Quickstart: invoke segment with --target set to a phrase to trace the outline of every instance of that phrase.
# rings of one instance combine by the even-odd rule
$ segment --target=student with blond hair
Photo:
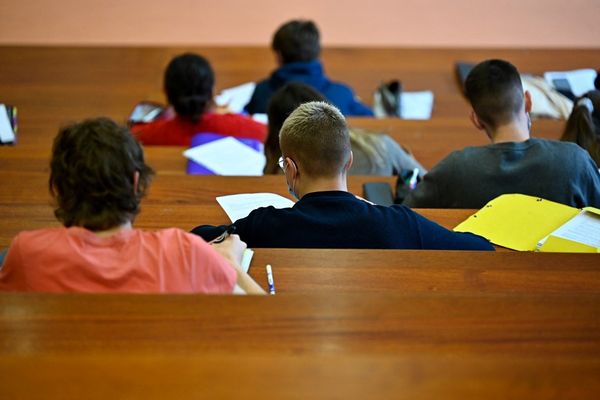
[[[375,205],[358,198],[347,191],[347,173],[353,162],[349,132],[345,119],[338,109],[326,102],[309,102],[301,105],[285,120],[279,135],[281,153],[279,164],[284,173],[286,183],[291,194],[298,199],[293,207],[284,209],[269,207],[256,209],[246,217],[235,221],[236,233],[251,247],[316,248],[436,249],[494,250],[488,241],[478,236],[450,231],[423,217],[406,207],[398,205],[387,207]],[[192,231],[209,240],[220,234],[225,227],[199,226]]]

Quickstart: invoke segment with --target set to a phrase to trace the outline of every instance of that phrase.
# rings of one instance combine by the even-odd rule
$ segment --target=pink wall
[[[421,46],[512,47],[600,47],[600,0],[337,0],[298,0],[294,1],[272,0],[59,0],[0,0],[0,44],[147,45],[191,44],[196,45],[225,45],[232,44],[267,45],[273,30],[284,20],[301,17],[313,19],[320,25],[325,45]]]

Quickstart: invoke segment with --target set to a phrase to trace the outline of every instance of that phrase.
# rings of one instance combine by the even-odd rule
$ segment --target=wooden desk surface
[[[211,62],[216,72],[216,90],[267,77],[275,67],[274,57],[268,47],[211,47],[207,48],[155,47],[127,47],[117,48],[95,47],[26,47],[0,46],[0,89],[2,101],[20,106],[24,134],[44,135],[48,129],[55,131],[60,123],[97,115],[105,115],[124,121],[134,105],[141,100],[164,101],[162,77],[165,67],[174,55],[188,50],[204,54]],[[458,61],[478,62],[488,58],[502,58],[511,61],[524,73],[541,74],[546,71],[600,66],[600,51],[596,49],[434,49],[366,48],[324,48],[322,57],[327,74],[334,79],[347,82],[365,102],[371,104],[373,91],[384,80],[401,79],[406,90],[433,90],[436,94],[433,118],[464,116],[468,111],[454,75],[454,63]]]
[[[600,280],[595,255],[394,251],[257,249],[250,272],[264,286],[264,264],[271,262],[280,294],[274,297],[22,295],[0,294],[0,399],[38,398],[42,390],[45,398],[229,398],[242,395],[248,398],[511,398],[597,398],[600,390],[600,316],[598,312]],[[0,52],[0,101],[19,106],[19,145],[0,149],[0,216],[0,247],[7,246],[18,231],[55,225],[46,185],[51,142],[60,124],[102,114],[123,121],[139,100],[163,101],[161,80],[164,67],[173,55],[190,50],[207,55],[217,72],[217,90],[267,76],[274,67],[268,48],[129,48],[1,47]],[[351,119],[351,125],[386,132],[410,149],[428,169],[454,149],[486,143],[484,136],[469,125],[466,104],[453,75],[453,62],[500,58],[511,60],[523,73],[600,66],[599,50],[325,49],[323,57],[328,75],[350,84],[368,104],[379,81],[400,78],[406,90],[434,90],[436,98],[432,120],[424,122],[391,120]],[[225,223],[227,218],[214,199],[216,195],[259,190],[287,194],[281,177],[249,178],[182,177],[185,165],[180,148],[147,148],[147,158],[159,172],[135,225],[150,230],[175,225],[187,230],[198,223]],[[424,215],[450,228],[467,217],[473,210],[420,210]],[[563,126],[561,121],[535,121],[533,136],[557,138]],[[360,194],[361,177],[350,179],[350,191]]]
[[[12,160],[27,170],[45,168],[45,164],[35,164],[35,159],[46,160],[50,151],[52,139],[62,124],[104,114],[119,121],[125,121],[133,106],[140,100],[164,101],[162,90],[163,71],[171,57],[184,51],[197,51],[211,60],[217,74],[217,90],[266,77],[275,66],[269,49],[248,47],[181,48],[175,47],[152,48],[54,47],[24,47],[0,46],[0,101],[19,106],[19,147],[23,148],[23,159]],[[436,93],[433,117],[429,122],[413,121],[353,119],[351,125],[388,132],[398,141],[411,149],[425,167],[430,168],[451,151],[465,146],[486,144],[485,136],[473,128],[468,120],[468,107],[456,81],[453,66],[456,61],[478,61],[488,58],[504,58],[513,62],[524,72],[540,74],[545,71],[600,66],[600,50],[504,49],[429,49],[357,48],[353,49],[325,49],[322,55],[327,73],[336,79],[349,83],[367,103],[371,103],[372,93],[382,80],[401,78],[406,90],[432,90]],[[534,136],[558,138],[563,126],[562,121],[542,121],[534,125]],[[176,149],[168,158],[159,155],[157,169],[182,172],[185,163]],[[5,167],[12,162],[3,159],[13,157],[10,149],[0,148],[0,159]]]
[[[598,312],[599,295],[417,295],[373,293],[361,296],[339,293],[324,293],[305,295],[278,295],[274,297],[111,295],[0,295],[0,392],[3,398],[37,398],[43,390],[44,398],[179,398],[184,397],[229,398],[242,395],[246,398],[451,398],[562,398],[595,398],[600,390],[600,320]]]
[[[189,230],[200,224],[229,224],[229,219],[216,201],[217,196],[242,193],[271,192],[290,198],[283,176],[242,177],[163,175],[159,173],[154,179],[146,198],[142,200],[141,211],[135,222],[136,227],[150,230],[174,227]],[[3,189],[0,193],[0,212],[4,219],[0,227],[0,248],[8,246],[12,238],[20,231],[59,225],[54,217],[47,185],[48,177],[46,173],[30,172],[8,172],[0,171],[0,179],[3,183]],[[423,209],[418,212],[450,229],[467,218],[475,210],[457,210]],[[386,182],[392,185],[396,182],[394,177],[354,176],[349,178],[348,190],[357,195],[362,195],[362,185],[366,182]]]
[[[522,294],[545,293],[600,294],[600,269],[598,265],[598,256],[594,254],[541,253],[452,251],[386,250],[255,249],[250,271],[251,276],[267,290],[265,264],[272,264],[277,294],[322,292],[331,293],[446,293],[463,294],[488,293]]]

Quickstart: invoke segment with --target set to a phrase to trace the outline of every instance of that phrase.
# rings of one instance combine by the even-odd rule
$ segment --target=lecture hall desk
[[[250,272],[264,286],[264,264],[271,262],[280,294],[274,298],[177,296],[0,295],[0,398],[105,398],[258,397],[291,398],[597,398],[600,392],[600,324],[597,262],[593,255],[398,251],[257,249]],[[267,48],[123,48],[21,47],[1,46],[0,51],[0,101],[20,106],[19,146],[0,149],[0,214],[0,246],[7,246],[16,232],[55,224],[45,182],[51,142],[60,124],[104,114],[122,122],[139,99],[162,100],[161,72],[172,55],[191,49],[207,55],[217,70],[217,90],[266,76],[274,65]],[[485,143],[485,137],[468,124],[468,109],[453,76],[452,63],[496,57],[512,60],[523,72],[539,73],[551,69],[570,69],[600,65],[600,50],[325,49],[323,55],[328,74],[351,84],[367,103],[380,80],[401,78],[407,90],[434,90],[436,97],[433,119],[428,122],[351,119],[350,124],[387,133],[411,150],[428,169],[452,150]],[[191,179],[181,176],[186,162],[180,156],[181,148],[146,149],[147,158],[158,172],[136,225],[151,230],[174,224],[187,230],[197,223],[224,223],[227,219],[213,197],[258,188],[285,195],[281,176],[243,184],[235,179]],[[473,210],[421,210],[425,215],[450,228],[462,220]],[[534,136],[558,138],[563,123],[557,121],[534,121]],[[350,190],[360,195],[360,179],[350,179]]]
[[[598,312],[599,294],[460,294],[398,293],[348,293],[326,292],[255,297],[163,295],[0,295],[0,397],[8,399],[37,398],[57,399],[70,398],[102,399],[111,398],[257,398],[458,399],[530,399],[534,398],[593,399],[600,393],[600,318]]]

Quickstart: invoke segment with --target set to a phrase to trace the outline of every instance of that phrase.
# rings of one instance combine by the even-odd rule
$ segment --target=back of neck
[[[522,142],[528,140],[530,137],[529,127],[521,123],[518,122],[514,122],[509,124],[500,126],[494,132],[490,134],[491,141],[494,143],[517,142]]]

